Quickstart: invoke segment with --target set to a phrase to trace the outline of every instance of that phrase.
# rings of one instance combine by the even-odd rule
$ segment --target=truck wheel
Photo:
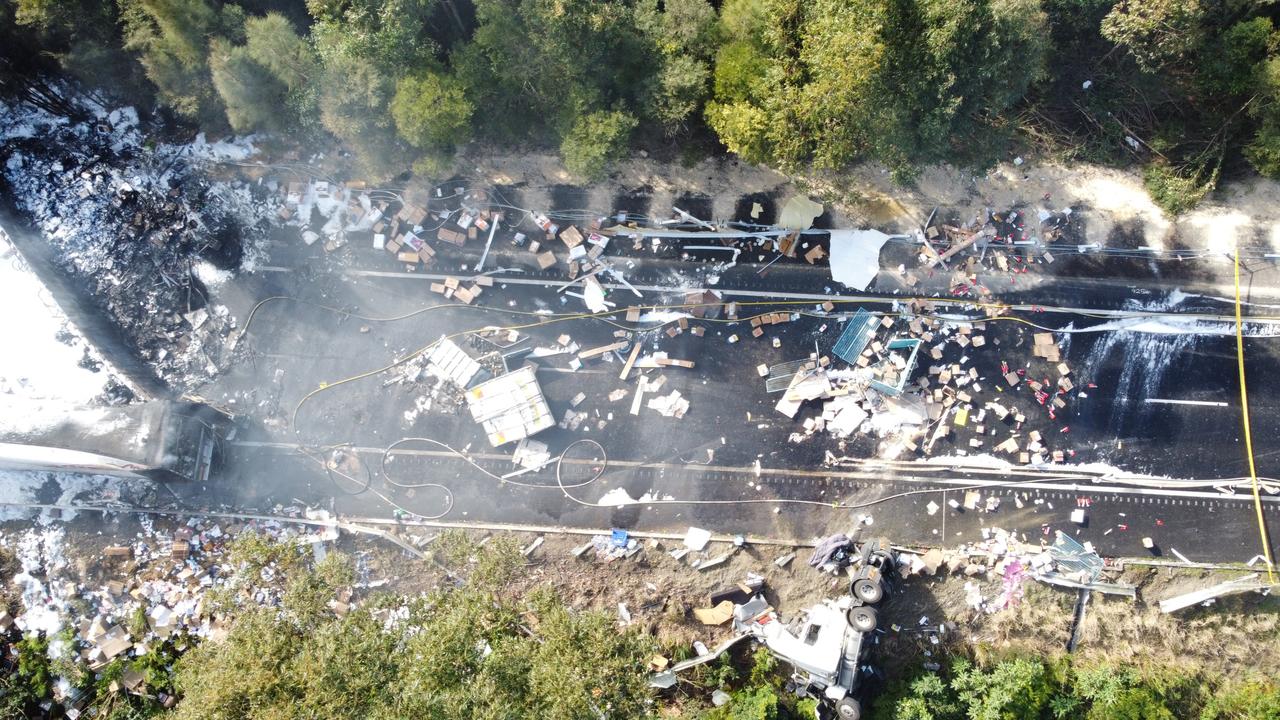
[[[854,581],[852,586],[853,593],[858,599],[868,604],[873,604],[878,602],[883,598],[884,592],[882,584],[878,578],[861,578]]]
[[[855,698],[846,697],[839,701],[836,708],[838,717],[842,720],[859,720],[861,713],[860,703]]]
[[[878,614],[875,608],[863,605],[850,608],[847,614],[847,619],[851,627],[863,633],[870,633],[876,629],[878,622]]]

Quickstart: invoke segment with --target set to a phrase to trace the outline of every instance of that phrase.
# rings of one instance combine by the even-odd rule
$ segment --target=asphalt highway
[[[464,408],[438,403],[428,411],[414,411],[427,391],[388,372],[334,385],[338,381],[382,368],[444,336],[487,326],[526,325],[527,347],[549,345],[563,333],[585,348],[611,343],[616,326],[586,317],[582,301],[556,292],[564,273],[530,270],[527,252],[513,247],[491,251],[486,268],[521,267],[520,273],[501,273],[475,306],[447,306],[386,323],[350,315],[389,319],[447,302],[427,290],[429,276],[469,276],[484,243],[475,241],[427,272],[407,273],[383,252],[353,245],[334,256],[282,237],[267,268],[219,289],[219,300],[242,319],[265,297],[288,297],[262,305],[240,343],[246,358],[201,394],[247,415],[251,425],[234,446],[220,500],[261,509],[298,499],[354,515],[389,515],[395,507],[426,517],[448,509],[448,519],[679,531],[692,524],[723,532],[801,539],[844,529],[868,515],[876,531],[897,541],[947,544],[980,538],[982,528],[995,526],[1049,538],[1058,528],[1106,553],[1138,555],[1144,536],[1197,560],[1246,560],[1261,552],[1250,493],[1203,487],[1176,489],[1116,481],[1118,473],[1214,480],[1245,476],[1233,337],[1217,326],[1207,333],[1082,332],[1091,326],[1136,314],[1182,322],[1199,315],[1225,327],[1233,308],[1224,301],[1221,261],[1201,260],[1192,278],[1162,280],[1157,269],[1144,277],[1055,275],[1071,263],[1061,260],[1017,276],[1026,288],[992,295],[993,301],[1024,306],[1009,319],[986,321],[987,348],[965,356],[991,392],[999,383],[1001,364],[1026,365],[1033,325],[1070,330],[1062,350],[1078,386],[1065,409],[1050,419],[1025,390],[1011,388],[1004,397],[1028,411],[1025,431],[1037,430],[1086,472],[963,469],[973,448],[961,428],[933,449],[941,466],[885,446],[883,439],[857,435],[842,443],[822,433],[796,438],[802,420],[821,411],[807,406],[794,421],[777,413],[755,367],[803,358],[816,345],[826,354],[841,330],[840,315],[862,306],[881,313],[903,299],[894,277],[899,246],[887,245],[881,256],[882,273],[867,293],[832,285],[825,267],[791,259],[769,266],[743,253],[737,265],[626,252],[613,261],[643,298],[614,283],[608,299],[618,305],[679,305],[690,290],[707,287],[764,310],[804,313],[755,341],[747,324],[689,319],[707,333],[667,337],[662,326],[633,327],[646,347],[695,361],[693,369],[667,368],[663,394],[677,389],[691,404],[684,418],[628,413],[632,396],[610,403],[608,393],[635,385],[619,381],[620,358],[593,359],[574,373],[565,355],[537,358],[539,382],[555,415],[561,418],[579,392],[590,419],[576,430],[554,427],[538,435],[556,454],[581,437],[599,441],[609,457],[599,480],[565,494],[549,470],[517,479],[543,485],[535,488],[500,483],[454,455],[426,445],[396,455],[395,471],[448,486],[453,499],[427,487],[410,493],[389,483],[377,469],[381,449],[404,437],[429,437],[463,451],[496,475],[511,473],[510,446],[491,448]],[[1280,478],[1280,453],[1269,445],[1278,421],[1275,340],[1251,336],[1245,348],[1259,475]],[[356,447],[370,474],[367,492],[331,475],[315,460],[334,446]],[[597,508],[599,498],[618,490],[670,501]],[[982,319],[971,297],[951,297],[939,311]],[[1255,276],[1253,302],[1271,299],[1271,268]],[[982,498],[982,509],[951,508],[972,484]],[[826,316],[817,304],[838,296],[847,300]],[[1265,493],[1267,517],[1275,517],[1280,497]],[[852,467],[830,465],[831,455],[858,458]],[[570,465],[580,481],[594,457]],[[1077,507],[1087,510],[1085,524],[1069,520]],[[1255,304],[1248,309],[1260,321],[1269,309]],[[995,427],[987,432],[997,442],[1008,430]],[[998,508],[985,511],[987,496],[999,498]],[[477,342],[473,355],[494,349]],[[1268,322],[1250,326],[1265,336]]]

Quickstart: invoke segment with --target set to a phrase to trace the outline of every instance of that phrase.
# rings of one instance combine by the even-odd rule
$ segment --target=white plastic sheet
[[[833,280],[841,283],[852,289],[865,290],[876,276],[880,268],[879,259],[880,250],[890,236],[882,232],[871,229],[844,229],[830,231],[830,267]]]

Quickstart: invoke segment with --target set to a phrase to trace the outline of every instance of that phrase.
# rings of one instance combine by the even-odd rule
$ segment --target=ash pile
[[[208,161],[246,156],[253,150],[248,144],[207,143],[202,136],[186,145],[149,145],[151,132],[131,108],[109,111],[86,104],[84,120],[61,118],[0,105],[0,177],[16,208],[50,246],[53,263],[87,293],[123,334],[126,341],[163,381],[178,390],[189,390],[217,373],[229,358],[223,357],[222,342],[236,324],[228,312],[209,301],[208,287],[254,261],[265,243],[271,213],[263,190],[244,182],[213,181],[202,170]]]

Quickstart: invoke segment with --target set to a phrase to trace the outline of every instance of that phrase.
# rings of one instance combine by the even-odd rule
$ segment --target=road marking
[[[1234,256],[1235,316],[1236,353],[1239,378],[1239,389],[1245,446],[1254,499],[1259,533],[1267,568],[1268,582],[1275,586],[1275,567],[1272,556],[1270,536],[1264,517],[1259,479],[1257,473],[1252,438],[1247,389],[1242,323],[1239,242],[1237,238]]]
[[[1163,502],[1170,495],[1188,498],[1202,498],[1221,501],[1239,499],[1228,493],[1172,489],[1167,487],[1153,488],[1099,484],[1095,482],[1083,483],[1062,482],[1062,475],[1031,471],[1016,471],[1031,478],[1044,474],[1045,480],[1028,479],[1023,481],[1002,479],[920,477],[916,475],[885,477],[866,472],[804,471],[761,468],[758,475],[755,468],[705,465],[691,466],[635,461],[608,460],[609,467],[631,469],[688,472],[693,468],[714,473],[740,473],[750,476],[806,477],[812,479],[858,479],[919,484],[990,487],[997,489],[1013,486],[1025,486],[1034,490],[1056,490],[1072,492],[1155,497]],[[310,446],[294,443],[255,441],[232,441],[233,446],[251,448],[299,451]],[[397,449],[394,454],[419,456],[463,461],[455,453],[439,450],[419,450]],[[476,461],[510,461],[510,456],[490,453],[475,453],[467,456]],[[358,453],[381,456],[386,448],[356,446],[345,448]],[[598,464],[593,460],[565,458],[568,463],[585,465]],[[1280,505],[1280,497],[1264,497],[1261,501]],[[981,468],[943,468],[956,472],[970,472]],[[1079,479],[1088,480],[1090,476],[1081,475]],[[918,469],[932,469],[931,465]]]
[[[1228,407],[1228,403],[1217,401],[1200,401],[1190,400],[1164,399],[1146,398],[1145,403],[1183,405],[1222,407]]]
[[[779,291],[762,291],[713,287],[680,287],[664,285],[624,285],[619,283],[601,282],[604,287],[611,290],[628,290],[632,287],[642,291],[666,294],[685,294],[697,292],[716,292],[722,295],[784,300],[803,300],[818,303],[826,301],[889,305],[906,303],[914,298],[906,296],[849,295]],[[1008,310],[1024,312],[1055,312],[1117,318],[1149,317],[1153,318],[1174,317],[1229,322],[1234,322],[1234,315],[1207,313],[1187,313],[1164,310],[1114,310],[1031,304],[1019,305],[1011,304],[999,306]],[[448,278],[457,278],[461,275],[423,272],[409,273],[345,268],[341,273],[352,276],[399,279],[417,281],[439,281]],[[514,285],[534,286],[552,289],[563,283],[563,279],[549,280],[513,277],[494,277],[495,282]],[[942,297],[920,298],[937,307],[966,308],[977,304],[973,299],[954,299]],[[290,268],[279,266],[260,266],[256,271],[283,273],[295,272]],[[1247,322],[1255,324],[1280,324],[1280,319],[1250,318]]]

